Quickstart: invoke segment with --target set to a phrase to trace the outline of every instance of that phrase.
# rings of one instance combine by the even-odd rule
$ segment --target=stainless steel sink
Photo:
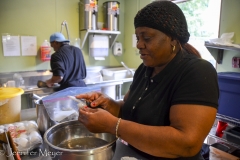
[[[22,86],[24,87],[20,87],[24,90],[24,94],[28,94],[31,93],[36,94],[40,96],[44,95],[48,94],[46,95],[53,93],[54,92],[54,88],[39,88],[36,86]]]
[[[132,71],[130,71],[123,67],[119,67],[115,68],[110,68],[102,69],[101,72],[102,70],[103,79],[106,80],[118,80],[127,78],[131,78],[133,77],[134,69],[129,69]]]
[[[39,88],[36,86],[25,86],[21,88],[24,89],[24,94],[21,95],[22,103],[21,101],[22,109],[34,108],[35,106],[36,108],[35,103],[36,97],[32,95],[34,95],[34,94],[38,96],[39,97],[41,97],[49,95],[55,92],[54,89],[55,88]]]

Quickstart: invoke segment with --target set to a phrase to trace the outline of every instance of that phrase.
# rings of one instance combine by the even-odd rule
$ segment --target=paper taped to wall
[[[105,57],[94,57],[95,60],[105,60]]]

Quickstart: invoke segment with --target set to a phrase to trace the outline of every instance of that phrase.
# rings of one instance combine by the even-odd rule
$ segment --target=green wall
[[[16,35],[31,35],[37,37],[37,44],[38,50],[45,39],[49,39],[49,35],[54,32],[61,30],[61,23],[65,20],[67,21],[71,40],[73,40],[80,37],[79,32],[80,28],[78,24],[82,22],[83,13],[79,13],[79,0],[0,0],[0,36],[4,33],[8,33]],[[112,50],[110,48],[109,56],[103,61],[97,61],[88,55],[88,44],[83,47],[82,49],[87,66],[121,66],[120,62],[123,61],[131,68],[136,68],[142,61],[139,57],[138,50],[132,46],[132,36],[135,32],[133,22],[134,17],[138,10],[153,0],[117,0],[120,4],[120,25],[119,29],[121,33],[116,40],[123,44],[123,55],[119,57],[112,54]],[[50,65],[49,62],[41,62],[39,52],[37,56],[27,56],[5,57],[3,55],[2,42],[1,40],[0,49],[0,73],[5,72],[27,71],[44,70],[50,69]],[[227,32],[235,32],[234,39],[233,39],[235,43],[240,43],[240,31],[239,27],[240,21],[240,0],[222,0],[222,8],[220,30],[220,34]],[[217,65],[217,71],[234,71],[238,73],[239,69],[235,69],[231,67],[231,60],[235,55],[240,57],[240,53],[235,51],[224,51],[223,62],[222,64]],[[103,21],[103,8],[102,4],[108,0],[99,0],[98,3],[99,7],[98,14],[98,21]],[[213,49],[209,49],[213,56],[217,57],[217,50]],[[65,36],[66,36],[65,28],[62,29]]]
[[[19,1],[11,0],[0,0],[0,33],[8,33],[16,35],[29,35],[37,37],[37,45],[39,50],[40,46],[45,39],[49,39],[49,35],[56,31],[60,31],[61,27],[61,22],[66,19],[69,24],[70,33],[73,37],[77,37],[78,33],[78,0],[71,0],[71,3],[65,3],[68,1],[60,0],[17,0]],[[8,57],[4,57],[2,53],[2,42],[1,40],[0,51],[0,72],[26,71],[35,70],[40,70],[49,69],[49,62],[40,62],[39,52],[37,56],[22,56]]]
[[[135,31],[133,21],[136,14],[138,10],[142,8],[151,1],[145,0],[129,0],[126,2],[125,9],[125,14],[127,15],[124,22],[125,26],[123,27],[126,29],[125,32],[125,39],[124,46],[125,44],[124,57],[124,63],[125,61],[127,65],[132,68],[136,68],[138,65],[142,63],[142,61],[138,53],[138,49],[135,47],[133,47],[132,38],[133,40],[133,34],[135,34]]]
[[[224,33],[234,32],[235,33],[233,38],[232,39],[236,44],[240,44],[240,31],[239,27],[240,23],[240,8],[239,10],[240,5],[240,1],[238,0],[222,0],[221,16],[220,23],[220,36]],[[240,69],[238,68],[232,68],[232,58],[235,57],[240,57],[240,52],[224,50],[223,59],[222,64],[217,64],[217,71],[220,72],[232,71],[233,72],[240,72]],[[216,60],[217,56],[217,50],[215,49],[209,49],[209,50],[215,58]]]
[[[114,56],[112,53],[112,49],[113,48],[109,49],[109,56],[104,59],[106,60],[100,61],[95,61],[93,57],[89,56],[88,41],[85,41],[86,45],[84,45],[84,48],[82,48],[87,66],[119,66],[122,64],[119,62],[123,61],[123,55],[121,56]],[[125,11],[124,6],[125,8],[125,0],[118,0],[118,1],[120,4],[119,24],[119,30],[121,33],[118,37],[116,41],[117,42],[121,42],[124,49],[124,34],[125,30],[124,25]],[[98,11],[98,20],[99,22],[103,22],[103,12],[104,8],[103,7],[103,3],[109,1],[107,0],[99,0],[98,3],[99,6]],[[83,14],[81,15],[80,13],[80,24],[81,22],[82,24],[84,15]]]
[[[79,29],[79,22],[82,21],[78,19],[84,14],[79,12],[79,0],[11,0],[0,0],[0,35],[7,33],[14,35],[27,36],[25,35],[36,36],[37,40],[38,56],[21,56],[7,57],[3,56],[2,39],[0,46],[0,73],[7,72],[25,71],[46,70],[50,69],[50,62],[41,62],[40,57],[39,49],[42,43],[45,39],[49,40],[49,36],[54,32],[60,32],[61,28],[61,23],[65,20],[67,21],[71,42],[75,39],[80,37]],[[110,50],[109,55],[104,61],[97,61],[88,55],[88,45],[84,45],[86,46],[82,49],[87,66],[119,66],[121,61],[123,60],[123,56],[117,57],[112,54],[112,50]],[[117,41],[122,42],[124,48],[124,20],[125,10],[124,12],[125,0],[118,0],[120,3],[120,14],[119,18],[120,20],[120,24],[119,28],[121,33],[118,37]],[[99,9],[98,13],[99,17],[99,21],[103,21],[103,13],[102,15],[103,8],[102,4],[108,0],[98,0]],[[67,38],[67,34],[65,28],[63,28],[63,33]]]

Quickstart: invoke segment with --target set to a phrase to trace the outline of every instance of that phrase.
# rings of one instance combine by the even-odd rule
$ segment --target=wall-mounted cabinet
[[[104,35],[108,35],[109,37],[109,48],[111,48],[116,40],[118,36],[121,32],[120,31],[116,31],[102,30],[87,30],[83,29],[85,30],[80,30],[81,46],[81,48],[83,48],[85,44],[87,39],[88,39],[89,35],[100,34]]]
[[[229,50],[236,51],[240,52],[240,48],[235,47],[231,46],[218,45],[212,44],[208,42],[205,42],[205,46],[208,48],[211,48],[218,49],[217,63],[220,64],[222,64],[222,62],[224,50]]]

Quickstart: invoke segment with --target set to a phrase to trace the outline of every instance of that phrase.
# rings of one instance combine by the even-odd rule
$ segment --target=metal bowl
[[[114,135],[107,133],[92,133],[82,124],[78,121],[69,121],[67,122],[60,123],[50,128],[45,132],[44,137],[44,141],[48,147],[48,155],[54,160],[67,160],[65,159],[77,160],[81,159],[82,160],[111,160],[113,156],[115,149],[117,139]]]

